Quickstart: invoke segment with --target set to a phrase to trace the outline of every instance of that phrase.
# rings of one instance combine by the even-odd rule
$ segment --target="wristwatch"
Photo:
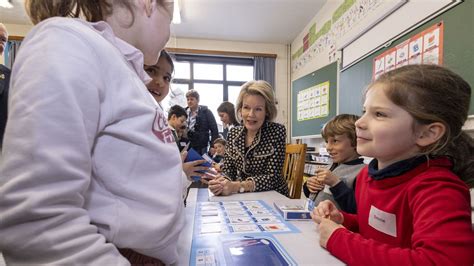
[[[240,181],[240,187],[238,192],[240,193],[244,193],[245,192],[245,188],[243,183],[244,182]]]

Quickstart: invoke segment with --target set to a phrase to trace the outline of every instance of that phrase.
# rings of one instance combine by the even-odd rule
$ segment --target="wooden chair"
[[[283,176],[287,183],[289,190],[289,194],[290,198],[295,199],[300,199],[301,195],[302,188],[303,182],[303,176],[305,161],[306,150],[307,144],[286,144],[286,148],[284,165],[283,170]]]

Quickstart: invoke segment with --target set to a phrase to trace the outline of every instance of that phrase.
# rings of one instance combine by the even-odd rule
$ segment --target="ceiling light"
[[[181,16],[180,11],[179,0],[175,0],[174,2],[173,17],[172,23],[175,24],[180,24],[181,22]]]
[[[11,0],[0,0],[0,7],[7,8],[13,8],[13,5],[11,4]]]

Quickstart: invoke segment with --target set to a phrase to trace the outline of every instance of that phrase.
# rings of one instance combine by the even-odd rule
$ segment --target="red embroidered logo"
[[[154,122],[152,128],[153,133],[163,142],[168,143],[173,143],[175,142],[174,137],[171,130],[168,126],[166,117],[165,116],[162,111],[158,108],[157,107]]]

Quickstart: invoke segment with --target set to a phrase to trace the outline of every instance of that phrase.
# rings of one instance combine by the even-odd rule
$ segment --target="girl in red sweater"
[[[353,215],[341,212],[329,201],[321,202],[313,212],[313,220],[319,224],[320,244],[338,258],[350,265],[474,265],[474,234],[472,230],[469,188],[474,186],[474,141],[461,130],[468,114],[471,91],[469,84],[458,75],[443,67],[432,65],[409,65],[386,73],[372,83],[366,91],[362,117],[356,123],[358,154],[374,158],[370,164],[360,172],[356,180],[356,198],[358,214]]]

